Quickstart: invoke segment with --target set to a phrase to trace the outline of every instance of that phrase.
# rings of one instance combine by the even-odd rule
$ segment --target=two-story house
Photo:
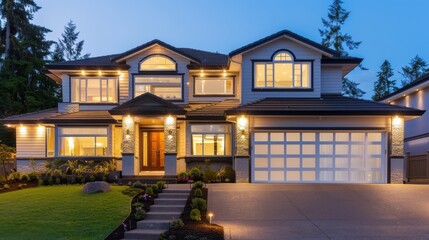
[[[57,108],[10,117],[2,120],[4,124],[16,128],[17,164],[20,171],[26,169],[30,158],[40,163],[50,159],[118,159],[123,176],[171,176],[197,165],[204,167],[205,161],[210,160],[213,170],[225,165],[233,166],[238,182],[385,183],[392,181],[402,181],[400,164],[403,159],[403,121],[422,115],[425,111],[341,96],[342,78],[355,68],[363,59],[352,57],[342,57],[335,51],[289,31],[284,30],[237,49],[226,55],[188,48],[178,48],[155,39],[123,53],[80,60],[53,63],[46,66],[46,74],[63,87],[63,99]]]

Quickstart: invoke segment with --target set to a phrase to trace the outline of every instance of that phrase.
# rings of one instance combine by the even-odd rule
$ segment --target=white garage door
[[[305,132],[287,131],[262,131],[253,133],[252,138],[252,182],[297,182],[356,183],[386,183],[386,137],[384,132],[344,132],[320,131],[316,132],[312,131]]]

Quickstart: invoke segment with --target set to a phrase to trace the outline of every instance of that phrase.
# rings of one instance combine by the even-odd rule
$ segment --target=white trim
[[[155,46],[157,46],[161,47],[166,50],[180,56],[189,60],[193,62],[195,62],[195,60],[185,56],[181,54],[171,50],[157,43],[155,43],[145,48],[138,51],[125,56],[119,59],[115,60],[115,62],[119,62],[130,58],[139,54]]]

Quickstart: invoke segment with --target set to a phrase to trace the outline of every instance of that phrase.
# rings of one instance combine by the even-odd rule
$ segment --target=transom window
[[[233,89],[234,85],[233,83],[234,79],[233,77],[196,77],[194,83],[194,91],[195,95],[202,95],[200,96],[209,95],[233,95],[234,93]]]
[[[98,77],[90,78],[91,77],[85,78],[77,77],[71,79],[71,102],[92,103],[117,103],[117,78],[96,78]]]
[[[172,60],[166,56],[157,54],[158,55],[152,55],[143,60],[140,64],[140,71],[175,71],[176,69],[176,63]]]
[[[195,124],[191,126],[192,138],[192,155],[199,156],[224,156],[231,155],[231,128],[229,124]]]
[[[58,132],[59,140],[59,147],[60,145],[59,154],[61,156],[105,156],[109,155],[108,142],[107,138],[108,132],[107,127],[61,127]]]
[[[134,93],[136,97],[144,93],[148,92],[165,99],[170,100],[182,100],[182,76],[157,76],[159,75],[148,76],[144,76],[135,76],[134,81]]]
[[[273,58],[272,62],[254,62],[255,76],[255,88],[259,88],[263,89],[270,88],[311,88],[311,62],[301,62],[295,61],[293,57],[289,52],[285,51],[281,51],[276,54]]]

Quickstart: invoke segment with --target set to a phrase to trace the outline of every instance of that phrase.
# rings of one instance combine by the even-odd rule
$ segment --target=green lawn
[[[60,186],[40,187],[21,190],[13,192],[0,194],[0,239],[104,239],[122,220],[126,218],[129,212],[129,204],[131,197],[124,195],[120,192],[127,187],[121,186],[111,186],[111,191],[107,193],[86,194],[82,193],[83,186],[78,186]]]

